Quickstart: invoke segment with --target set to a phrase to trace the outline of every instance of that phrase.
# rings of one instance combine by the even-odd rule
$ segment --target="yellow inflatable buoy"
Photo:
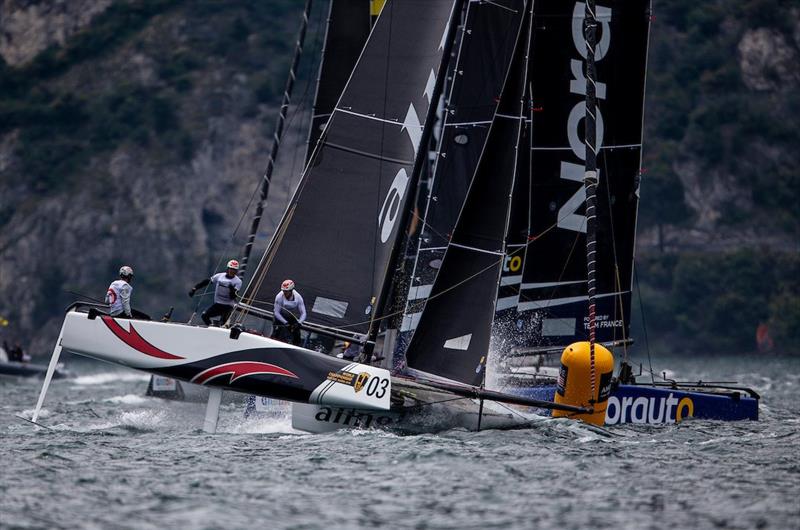
[[[604,425],[608,397],[610,393],[614,362],[613,354],[606,348],[599,344],[595,344],[595,375],[594,396],[592,392],[591,377],[590,346],[589,342],[584,341],[571,344],[562,353],[560,370],[555,398],[556,403],[593,408],[594,412],[590,414],[578,414],[562,411],[553,410],[553,417],[569,417],[597,425]]]

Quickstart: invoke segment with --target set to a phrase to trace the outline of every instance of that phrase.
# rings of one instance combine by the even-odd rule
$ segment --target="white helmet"
[[[294,282],[290,279],[286,279],[281,285],[281,291],[292,291],[295,287],[295,286]]]
[[[134,273],[133,274],[133,270],[131,267],[126,265],[127,266],[122,266],[119,271],[119,276],[122,278],[132,278]]]
[[[233,259],[227,262],[227,268],[237,270],[239,269],[239,263],[237,260]]]

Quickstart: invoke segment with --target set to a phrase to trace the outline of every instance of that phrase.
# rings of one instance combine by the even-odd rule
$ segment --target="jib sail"
[[[270,310],[280,283],[287,278],[293,279],[304,298],[309,322],[365,333],[374,319],[376,302],[383,290],[396,240],[402,228],[400,220],[410,201],[414,161],[421,139],[447,36],[448,24],[454,5],[453,0],[389,0],[383,9],[355,68],[311,157],[300,183],[244,296],[244,302],[257,308]]]
[[[517,45],[485,146],[431,292],[406,353],[407,365],[415,374],[421,372],[471,385],[479,385],[483,379],[501,267],[505,256],[505,240],[508,224],[517,158],[516,152],[524,119],[523,96],[529,36],[527,15],[517,36]]]
[[[443,132],[428,195],[422,228],[401,328],[401,351],[416,327],[436,276],[483,149],[511,61],[524,12],[524,2],[520,0],[499,0],[495,2],[472,2],[468,4],[458,53],[448,96],[445,105]]]

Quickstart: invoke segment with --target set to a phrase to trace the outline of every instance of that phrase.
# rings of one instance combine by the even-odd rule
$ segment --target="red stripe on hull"
[[[165,352],[151,344],[140,335],[135,329],[132,322],[130,322],[129,331],[122,328],[116,320],[108,316],[102,316],[101,319],[112,332],[116,336],[126,344],[132,348],[146,355],[162,359],[173,360],[181,360],[186,358]]]
[[[297,375],[290,371],[272,364],[252,361],[241,361],[222,364],[208,369],[196,375],[190,382],[202,385],[215,378],[224,375],[230,375],[229,385],[240,378],[251,375],[261,374],[285,376],[297,379]]]

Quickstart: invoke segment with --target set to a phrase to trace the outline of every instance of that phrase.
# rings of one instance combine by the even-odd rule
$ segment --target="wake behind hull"
[[[525,428],[542,416],[527,414],[506,405],[486,400],[481,408],[480,400],[459,397],[411,380],[401,378],[395,380],[394,388],[396,405],[389,411],[371,411],[348,407],[337,407],[302,404],[292,404],[292,426],[296,429],[314,433],[322,433],[342,429],[382,429],[407,434],[430,433],[453,429],[463,429],[473,431],[488,429],[499,429],[503,430]]]
[[[8,362],[0,362],[0,375],[12,377],[44,377],[47,371],[47,365],[10,361]],[[57,369],[54,373],[53,378],[58,379],[66,377],[66,373],[62,370]]]
[[[389,410],[392,385],[390,374],[386,370],[356,363],[350,363],[254,334],[233,332],[229,329],[196,327],[180,324],[121,319],[72,311],[66,314],[60,347],[70,352],[197,384],[296,402],[325,405],[357,407],[368,410]]]

